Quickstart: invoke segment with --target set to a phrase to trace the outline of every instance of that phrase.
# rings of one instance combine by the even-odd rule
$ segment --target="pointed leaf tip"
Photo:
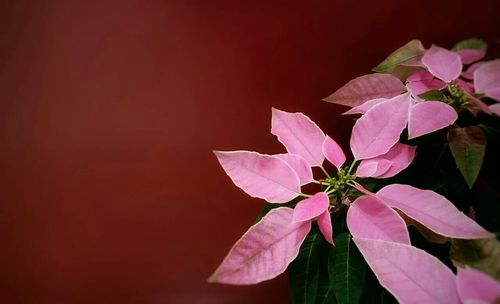
[[[328,136],[326,136],[322,146],[322,151],[327,160],[331,163],[338,169],[342,167],[346,160],[346,156],[343,151],[341,147],[332,139]]]
[[[293,261],[299,252],[299,248],[309,232],[312,224],[308,221],[299,223],[292,223],[293,210],[289,208],[281,207],[272,210],[257,223],[250,228],[235,244],[216,271],[209,277],[209,282],[214,282],[237,285],[243,285],[254,284],[274,278],[285,271],[289,263]]]
[[[293,169],[284,161],[276,157],[248,151],[237,151],[225,152],[217,151],[215,153],[221,165],[234,184],[250,196],[260,198],[273,203],[284,203],[289,201],[298,196],[300,192],[300,182],[299,178]]]
[[[322,149],[322,146],[325,139],[325,135],[321,129],[308,117],[301,113],[291,113],[272,108],[272,123],[271,133],[277,137],[279,141],[283,144],[288,152],[292,154],[296,154],[302,157],[312,166],[321,166],[324,160]]]

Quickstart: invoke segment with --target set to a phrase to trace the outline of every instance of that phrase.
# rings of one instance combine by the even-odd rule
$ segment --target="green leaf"
[[[448,139],[450,146],[451,152],[459,169],[463,176],[469,187],[472,188],[479,174],[483,161],[486,145],[486,138],[480,127],[476,126],[469,126],[471,127],[459,128],[451,128],[448,133]]]
[[[423,55],[425,51],[422,44],[419,40],[412,40],[389,55],[387,58],[374,68],[372,70],[376,72],[383,73],[392,73],[396,66],[414,60],[419,59]]]
[[[487,43],[480,39],[475,38],[471,38],[459,42],[453,46],[452,51],[457,51],[465,49],[474,49],[486,51],[487,47]]]
[[[443,101],[445,98],[445,94],[438,90],[431,90],[418,95],[418,96],[423,99],[427,101]]]
[[[313,233],[306,237],[306,238],[300,249],[298,256],[290,265],[288,269],[289,273],[289,285],[293,303],[315,303],[318,288],[319,266],[319,257],[318,248],[321,238],[318,233]]]
[[[328,270],[328,258],[330,250],[333,248],[329,243],[325,242],[321,242],[319,260],[320,258],[320,263],[318,284],[317,295],[315,304],[335,304],[337,303],[333,289],[333,288],[330,282]]]
[[[345,304],[351,304],[358,303],[363,289],[364,279],[366,267],[366,263],[358,250],[352,241],[349,233],[343,233],[336,236],[334,240],[335,246],[331,249],[329,259],[329,274],[331,283],[338,303]]]
[[[500,280],[500,242],[494,238],[488,239],[466,240],[452,239],[451,244],[450,257],[455,266],[465,267],[466,265],[482,271],[494,277],[498,280]]]

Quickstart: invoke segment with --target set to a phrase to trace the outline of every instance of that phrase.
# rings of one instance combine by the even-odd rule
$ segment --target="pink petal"
[[[372,177],[377,177],[383,174],[388,171],[393,164],[394,163],[390,161],[385,159],[370,159],[366,160],[362,160],[357,169],[356,174],[359,177],[365,178]]]
[[[411,101],[409,92],[381,103],[373,107],[357,120],[353,128],[350,143],[351,149],[356,160],[372,158],[385,153],[398,141],[401,133],[406,126],[408,115],[408,109]]]
[[[319,228],[326,241],[333,245],[334,244],[333,239],[333,232],[331,218],[330,213],[326,209],[317,219]]]
[[[240,188],[250,196],[260,198],[272,203],[284,203],[289,201],[298,196],[300,192],[300,182],[299,178],[292,168],[284,161],[276,157],[248,151],[234,151],[230,152],[214,151],[214,153],[223,168],[234,184]]]
[[[416,147],[411,146],[399,143],[396,143],[388,152],[375,158],[369,160],[377,161],[386,160],[390,161],[392,165],[383,173],[372,177],[375,178],[388,178],[394,176],[403,170],[408,167],[413,160],[415,155]]]
[[[463,303],[494,303],[494,300],[500,298],[500,283],[486,274],[471,268],[457,268],[457,287],[459,296]]]
[[[440,47],[434,45],[429,49],[428,49],[422,58],[422,62],[427,68],[431,74],[440,79],[448,83],[456,79],[460,76],[462,69],[462,63],[459,55],[456,53]]]
[[[500,101],[500,59],[487,62],[482,65],[474,71],[474,86],[477,93],[482,93],[495,100]]]
[[[359,114],[363,114],[376,105],[387,100],[389,100],[385,98],[378,98],[370,100],[369,100],[362,104],[358,106],[354,107],[347,111],[341,114],[344,115]]]
[[[425,101],[427,102],[420,102],[412,105],[409,112],[408,129],[408,138],[411,139],[427,134],[446,127],[454,123],[458,117],[458,116],[454,108],[442,102]]]
[[[293,221],[298,222],[310,220],[320,215],[328,209],[329,204],[329,200],[328,195],[324,192],[319,192],[309,198],[305,199],[301,201],[295,206],[293,214]]]
[[[345,162],[346,161],[346,157],[341,147],[332,139],[328,136],[326,136],[322,146],[322,150],[324,155],[328,161],[337,167],[337,169],[340,169]]]
[[[492,113],[497,114],[495,115],[500,116],[500,103],[495,103],[497,104],[490,105],[489,108],[490,109]]]
[[[463,49],[456,52],[460,57],[463,64],[470,64],[481,59],[485,57],[486,53],[486,51],[485,50],[473,49]]]
[[[291,113],[272,108],[272,124],[271,133],[277,136],[279,141],[283,144],[289,153],[300,155],[312,166],[319,166],[323,163],[324,159],[322,148],[323,143],[325,139],[325,135],[321,129],[308,117],[301,113]]]
[[[438,259],[422,250],[409,245],[377,240],[370,240],[359,238],[353,238],[353,240],[361,252],[368,264],[375,274],[381,285],[387,289],[396,299],[400,303],[427,303],[456,304],[460,303],[457,293],[454,274]]]
[[[208,280],[210,282],[215,282],[227,284],[242,285],[254,284],[274,278],[285,271],[289,263],[294,260],[298,253],[301,245],[311,228],[311,224],[309,221],[298,223],[293,223],[292,218],[293,210],[289,208],[281,207],[272,210],[257,223],[250,228],[236,243],[232,248],[221,264]]]
[[[468,239],[489,238],[494,236],[484,229],[475,222],[460,211],[449,201],[444,197],[430,190],[423,190],[406,185],[398,184],[393,184],[385,187],[377,192],[377,196],[387,204],[392,207],[400,210],[415,221],[419,222],[434,232],[447,237],[462,239]]]
[[[358,106],[369,100],[380,98],[391,98],[400,94],[406,90],[406,89],[400,80],[389,74],[376,73],[374,74],[370,74],[358,77],[350,81],[331,95],[324,99],[325,101],[347,106],[352,107]]]
[[[356,182],[354,182],[355,188],[362,193],[371,196],[369,195],[374,195],[376,194],[372,192],[363,187],[362,185]]]
[[[410,244],[409,234],[404,220],[394,211],[374,196],[361,196],[354,201],[350,206],[347,213],[347,225],[353,237],[360,238],[382,240],[407,244]]]
[[[300,184],[303,185],[307,184],[313,181],[313,176],[312,169],[304,158],[300,156],[295,154],[284,153],[275,155],[277,157],[285,161],[297,174],[300,180]]]

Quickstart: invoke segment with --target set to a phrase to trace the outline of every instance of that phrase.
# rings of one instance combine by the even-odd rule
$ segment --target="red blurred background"
[[[337,116],[343,109],[320,100],[352,78],[366,73],[394,49],[414,38],[448,47],[459,40],[473,36],[482,37],[490,43],[490,54],[499,55],[498,1],[301,1],[173,1],[102,1],[3,1],[0,8],[0,301],[7,303],[289,303],[286,276],[254,286],[234,287],[205,283],[207,278],[241,234],[252,224],[263,202],[249,197],[232,185],[212,155],[211,150],[251,149],[266,153],[275,153],[284,150],[269,132],[271,107],[306,113],[333,137],[346,145],[351,121]]]

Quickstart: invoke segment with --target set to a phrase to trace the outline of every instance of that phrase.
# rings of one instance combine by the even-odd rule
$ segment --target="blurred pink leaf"
[[[459,296],[463,303],[485,303],[483,304],[494,303],[495,299],[500,299],[500,283],[486,274],[472,268],[457,268],[457,288]]]
[[[456,79],[460,76],[462,69],[462,63],[459,55],[456,53],[440,47],[433,45],[428,49],[422,58],[422,62],[427,68],[431,74],[440,79],[448,83]]]
[[[229,152],[213,151],[223,168],[234,184],[240,188],[249,195],[253,197],[261,198],[271,203],[284,203],[289,201],[296,197],[300,192],[300,182],[299,178],[292,168],[284,161],[274,156],[265,155],[254,152],[246,151],[233,151]]]
[[[408,109],[410,104],[411,98],[409,93],[405,93],[381,103],[373,107],[357,120],[353,128],[350,143],[351,149],[356,160],[372,158],[388,152],[391,147],[398,141],[401,133],[406,126],[408,117]]]
[[[360,105],[369,100],[380,98],[391,98],[400,94],[407,90],[399,79],[389,74],[382,74],[376,73],[362,76],[355,78],[323,100],[333,103],[353,107]]]
[[[298,254],[301,245],[310,230],[311,226],[310,221],[295,223],[292,222],[293,210],[289,208],[281,207],[272,210],[257,223],[250,228],[235,244],[230,251],[221,264],[207,281],[237,285],[243,285],[254,284],[274,278],[285,271],[289,263],[293,261]]]
[[[422,250],[406,244],[375,240],[364,239],[355,237],[353,240],[361,252],[368,264],[375,274],[381,285],[387,289],[397,300],[400,303],[430,303],[451,304],[460,303],[457,292],[455,277],[451,270],[435,257]]]
[[[457,51],[457,53],[460,57],[463,64],[470,64],[479,60],[485,57],[486,53],[484,50],[472,49],[465,49]]]
[[[391,184],[379,190],[376,194],[380,199],[388,205],[401,211],[409,217],[425,226],[436,233],[447,237],[463,239],[491,238],[493,235],[487,231],[459,210],[449,201],[444,197],[430,190],[422,190],[408,185],[396,184]]]
[[[278,140],[283,144],[288,152],[292,154],[296,154],[301,156],[312,166],[318,166],[322,165],[324,158],[322,146],[325,139],[325,135],[321,129],[308,117],[301,113],[291,113],[272,108],[272,123],[271,133],[277,136]]]
[[[495,100],[500,101],[500,59],[495,59],[497,60],[490,61],[483,64],[474,71],[474,85],[476,93],[483,94]]]

